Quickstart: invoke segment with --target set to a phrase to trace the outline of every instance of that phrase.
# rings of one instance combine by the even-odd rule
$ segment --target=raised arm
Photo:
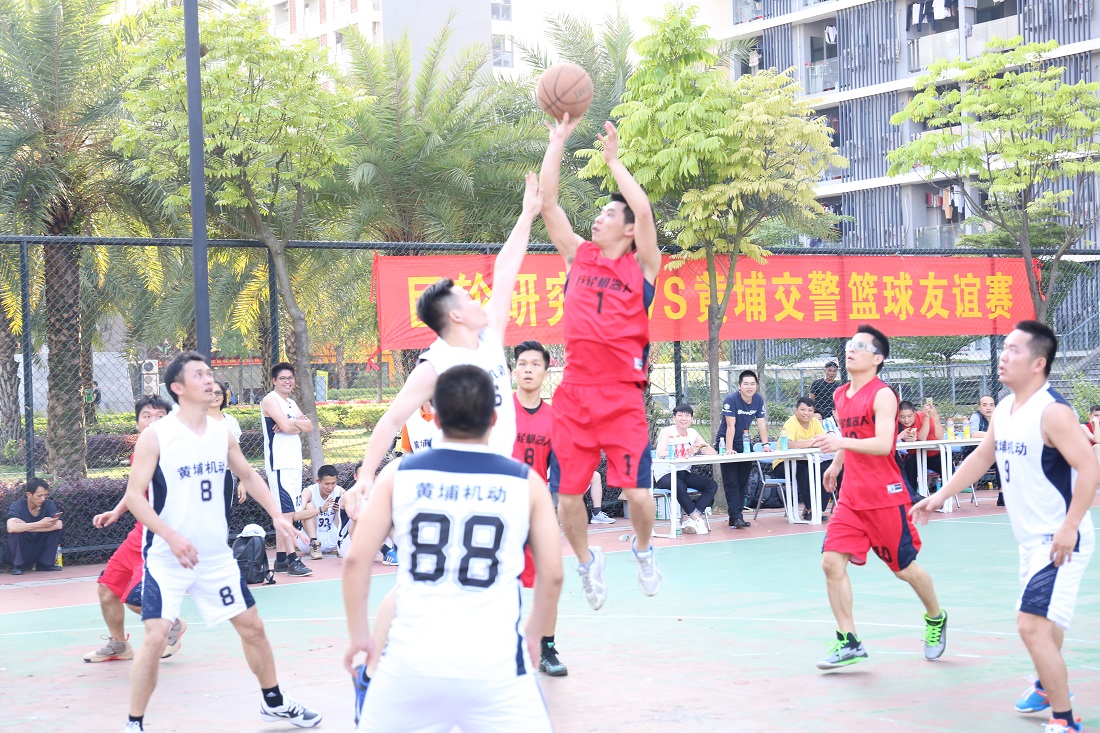
[[[542,217],[552,242],[557,250],[564,257],[567,270],[571,265],[579,245],[584,241],[582,237],[575,233],[558,201],[559,191],[560,171],[566,142],[579,122],[571,120],[569,115],[565,114],[563,119],[555,125],[545,123],[550,132],[549,142],[541,167],[539,181],[542,194]]]
[[[395,399],[374,428],[366,449],[358,480],[344,495],[340,505],[352,520],[359,519],[362,499],[368,498],[374,483],[375,473],[405,422],[433,395],[438,374],[428,362],[421,362],[412,371]]]
[[[516,280],[527,250],[532,223],[540,212],[542,204],[538,179],[533,172],[529,172],[526,177],[522,211],[508,239],[496,257],[494,265],[492,296],[485,308],[489,326],[503,338],[510,319],[513,294]]]
[[[604,146],[604,158],[613,176],[620,191],[634,215],[634,240],[636,248],[636,256],[645,278],[651,284],[655,282],[661,266],[661,256],[658,248],[656,227],[650,202],[645,192],[618,158],[618,133],[614,125],[609,121],[604,124],[605,134],[597,136]]]

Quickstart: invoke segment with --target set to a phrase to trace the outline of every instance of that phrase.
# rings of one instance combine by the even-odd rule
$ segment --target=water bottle
[[[63,558],[62,549],[59,545],[55,557],[55,564],[59,567],[63,567]]]
[[[719,455],[725,455],[727,450],[726,446],[726,442],[724,438],[719,441],[719,449],[718,451]]]
[[[963,435],[964,439],[969,440],[971,437],[971,430],[969,421],[965,421],[963,424]]]
[[[788,450],[789,444],[787,432],[785,429],[781,429],[780,433],[779,442],[779,450]]]
[[[670,442],[668,445],[668,459],[673,461],[676,457],[676,445]]]
[[[751,444],[749,432],[746,428],[743,433],[743,452],[751,452]]]
[[[955,423],[953,418],[947,421],[946,436],[947,440],[955,440]]]

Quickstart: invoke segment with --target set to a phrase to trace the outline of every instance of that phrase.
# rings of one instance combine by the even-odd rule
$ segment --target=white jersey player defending
[[[1089,512],[1100,476],[1100,467],[1071,407],[1047,382],[1057,349],[1057,340],[1051,328],[1035,321],[1023,321],[1007,336],[999,363],[999,380],[1013,392],[997,406],[983,441],[957,470],[943,490],[913,506],[911,513],[916,521],[927,522],[931,512],[980,478],[995,460],[1000,472],[1005,503],[1019,548],[1021,592],[1017,605],[1019,633],[1034,663],[1038,679],[1016,704],[1017,712],[1052,710],[1046,733],[1064,733],[1081,730],[1080,722],[1073,717],[1066,665],[1061,653],[1064,633],[1070,624],[1081,580],[1095,546],[1094,526]]]
[[[263,692],[260,713],[265,721],[286,721],[300,727],[315,727],[322,716],[283,696],[278,685],[272,651],[255,604],[227,542],[227,498],[223,490],[226,467],[232,470],[248,493],[271,515],[277,532],[292,538],[295,532],[281,514],[267,486],[245,459],[237,442],[222,423],[206,415],[214,384],[213,375],[202,354],[185,352],[172,359],[163,378],[180,409],[157,422],[138,437],[125,500],[135,518],[144,525],[143,553],[145,561],[142,602],[145,637],[132,668],[130,718],[125,731],[142,731],[144,712],[156,684],[158,667],[172,619],[177,616],[183,596],[188,592],[207,625],[230,620],[241,637],[246,659]]]
[[[434,402],[444,441],[430,449],[392,462],[379,476],[343,568],[343,589],[351,641],[344,660],[350,673],[355,656],[364,651],[368,660],[380,652],[371,636],[367,615],[371,560],[391,528],[399,550],[395,616],[384,655],[366,698],[359,730],[383,733],[405,730],[450,732],[455,725],[464,733],[543,733],[552,730],[536,679],[540,633],[557,602],[562,580],[560,544],[551,498],[542,479],[526,465],[495,454],[487,444],[494,419],[495,386],[482,368],[465,364],[440,374]],[[524,545],[529,540],[537,571],[534,602],[527,626],[526,644],[519,627],[522,614],[519,575],[524,565]]]

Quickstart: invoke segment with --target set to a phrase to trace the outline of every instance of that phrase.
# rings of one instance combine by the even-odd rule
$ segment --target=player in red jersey
[[[832,465],[822,477],[825,490],[835,492],[838,474],[845,468],[843,491],[828,527],[822,551],[822,565],[826,578],[829,599],[838,627],[829,655],[816,664],[821,669],[832,669],[852,664],[868,658],[861,641],[855,632],[852,593],[847,564],[865,565],[868,550],[872,550],[899,578],[910,584],[926,608],[924,656],[929,660],[938,659],[945,651],[947,614],[940,608],[931,578],[915,561],[922,542],[908,514],[910,499],[893,456],[897,441],[898,395],[877,376],[890,352],[886,335],[864,323],[846,346],[846,364],[851,383],[839,386],[834,394],[835,416],[842,433],[817,436],[812,443],[826,453],[837,453]]]
[[[512,457],[531,466],[544,480],[549,480],[552,455],[552,431],[553,419],[550,403],[543,400],[541,394],[550,360],[548,351],[539,341],[527,340],[514,347],[516,390],[514,395],[517,431]],[[556,604],[550,611],[547,626],[542,635],[539,670],[551,676],[567,676],[567,667],[558,659],[555,638],[557,611]],[[520,578],[524,587],[533,588],[535,581],[535,568],[530,548],[525,546],[525,566]]]
[[[133,659],[134,653],[125,633],[125,606],[140,616],[143,569],[142,545],[143,529],[140,522],[135,522],[135,526],[112,555],[97,581],[97,589],[103,617],[109,632],[103,647],[84,655],[85,662],[101,662]],[[135,417],[139,435],[150,425],[171,411],[171,405],[159,395],[144,395],[135,402]],[[101,529],[116,523],[127,510],[125,495],[112,510],[93,517],[93,526]],[[170,629],[169,641],[162,659],[172,656],[180,650],[180,637],[187,627],[183,619],[177,618]]]
[[[587,546],[588,517],[582,497],[604,451],[608,461],[607,485],[623,487],[636,535],[632,546],[638,565],[638,582],[645,595],[657,594],[661,578],[650,541],[656,511],[651,491],[651,458],[643,396],[648,366],[648,313],[661,263],[653,212],[646,194],[618,158],[618,132],[610,122],[604,123],[605,134],[598,136],[603,145],[603,156],[619,189],[593,223],[590,242],[574,232],[558,200],[560,168],[565,144],[578,122],[566,117],[552,127],[540,174],[543,219],[552,241],[565,260],[567,283],[564,302],[565,366],[562,383],[555,392],[553,439],[554,452],[563,469],[559,491],[559,517],[565,534],[578,557],[578,570],[588,603],[597,611],[606,600],[607,589],[602,575],[605,559],[602,550]]]

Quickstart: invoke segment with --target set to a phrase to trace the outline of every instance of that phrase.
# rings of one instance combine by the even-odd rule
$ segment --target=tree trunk
[[[348,387],[347,380],[347,371],[345,361],[345,351],[342,343],[336,342],[334,346],[335,355],[334,376],[334,388],[339,389],[345,389]]]
[[[708,320],[708,337],[707,360],[710,379],[709,383],[711,439],[714,443],[720,423],[723,418],[722,412],[723,397],[720,388],[719,358],[720,354],[719,337],[721,322],[713,313],[718,307],[712,303]],[[718,484],[719,491],[715,494],[714,511],[720,513],[728,510],[720,467],[720,464],[714,464],[713,477]]]
[[[45,302],[48,352],[48,380],[47,433],[48,465],[55,478],[86,476],[86,455],[87,449],[81,375],[80,245],[52,244],[44,247],[44,278],[46,290],[43,297]]]
[[[758,387],[757,391],[766,402],[767,400],[767,387],[764,370],[766,365],[765,352],[765,340],[759,338],[756,342],[756,359],[755,370],[757,374]]]
[[[287,265],[285,243],[270,241],[265,243],[268,247],[275,265],[280,295],[290,319],[295,350],[294,363],[297,375],[297,384],[301,395],[300,406],[306,416],[313,422],[315,429],[304,436],[308,449],[314,478],[319,467],[324,464],[321,440],[320,425],[317,416],[313,377],[310,361],[309,337],[306,319],[298,304],[290,283]]]
[[[0,312],[0,451],[10,441],[19,441],[22,437],[20,413],[20,370],[14,356],[19,349],[19,341],[13,333],[9,321],[1,310]]]

